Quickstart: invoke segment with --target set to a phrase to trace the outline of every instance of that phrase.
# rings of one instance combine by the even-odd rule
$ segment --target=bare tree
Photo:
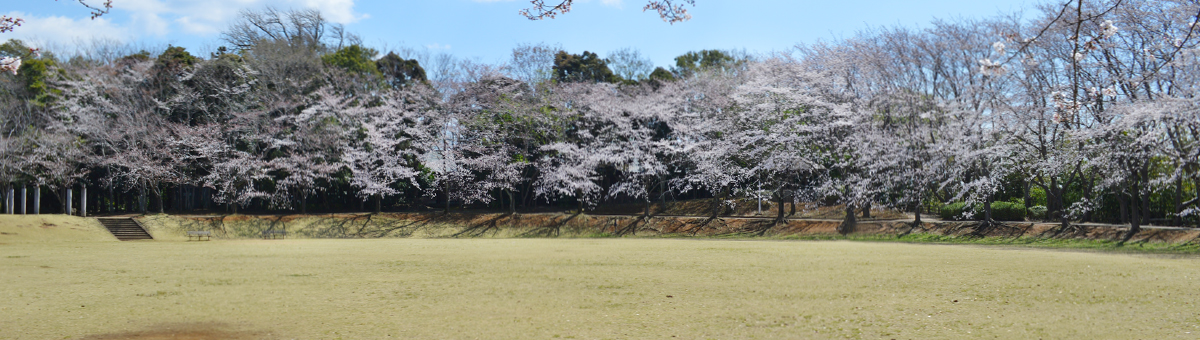
[[[643,55],[636,49],[630,47],[621,49],[611,52],[606,60],[608,65],[616,75],[626,80],[633,81],[638,81],[645,80],[654,69],[653,62]]]
[[[511,76],[529,86],[536,88],[538,85],[548,81],[553,78],[553,69],[556,52],[563,50],[561,45],[553,45],[543,43],[539,44],[521,44],[514,48],[512,52],[512,57],[506,66],[506,69]]]
[[[653,0],[648,2],[642,11],[653,10],[657,11],[661,18],[666,22],[671,24],[689,20],[691,16],[683,5],[686,4],[694,6],[694,0]],[[532,20],[539,20],[547,18],[553,19],[558,15],[569,12],[574,0],[563,0],[557,1],[551,0],[550,4],[543,0],[531,0],[532,7],[520,11],[520,14]]]
[[[323,50],[327,48],[335,50],[341,48],[351,37],[341,25],[330,24],[317,9],[291,9],[284,11],[271,7],[266,7],[260,10],[241,10],[238,19],[221,35],[223,40],[240,50],[252,49],[264,41],[281,42],[293,47],[303,47],[314,50]]]

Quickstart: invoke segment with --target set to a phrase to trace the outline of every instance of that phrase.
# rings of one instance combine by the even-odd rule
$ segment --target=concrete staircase
[[[98,218],[101,224],[107,229],[119,240],[124,241],[153,239],[140,224],[131,218]]]

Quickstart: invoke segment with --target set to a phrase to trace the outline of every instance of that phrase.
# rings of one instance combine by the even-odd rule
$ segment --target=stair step
[[[104,227],[120,241],[154,239],[137,222],[131,219],[117,219],[107,218],[98,220]]]

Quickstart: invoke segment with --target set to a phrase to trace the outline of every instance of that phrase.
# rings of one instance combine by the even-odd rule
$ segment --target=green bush
[[[964,213],[968,208],[966,203],[962,202],[957,202],[949,204],[943,205],[939,211],[940,218],[944,220],[965,220],[982,219],[985,214],[979,205],[971,207],[967,218],[964,218]],[[992,210],[992,216],[993,220],[1004,221],[1024,221],[1026,214],[1024,204],[1009,202],[994,202],[991,204]]]
[[[1045,219],[1047,214],[1048,210],[1045,206],[1037,205],[1039,206],[1034,206],[1029,208],[1029,216],[1034,219]]]
[[[939,217],[944,220],[963,220],[964,218],[963,213],[966,208],[966,203],[962,202],[956,202],[954,203],[946,204],[941,207],[939,211]]]
[[[992,216],[993,220],[1002,221],[1024,221],[1026,213],[1025,206],[1021,204],[1009,202],[993,202],[991,206],[992,210]]]
[[[1030,204],[1037,206],[1043,206],[1047,204],[1047,196],[1046,192],[1042,188],[1035,186],[1031,186],[1029,195],[1030,197]]]

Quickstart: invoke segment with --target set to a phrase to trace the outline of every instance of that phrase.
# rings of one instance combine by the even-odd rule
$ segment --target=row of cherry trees
[[[142,53],[108,61],[76,60],[43,63],[42,87],[32,87],[27,74],[8,77],[0,151],[0,181],[48,187],[64,201],[68,188],[84,185],[108,194],[95,210],[135,204],[117,196],[143,197],[181,201],[181,189],[198,188],[231,210],[241,207],[304,211],[311,206],[346,211],[370,202],[376,211],[395,206],[489,204],[513,211],[541,204],[588,208],[611,202],[649,202],[669,196],[712,197],[714,214],[736,197],[767,197],[783,203],[844,204],[849,227],[858,211],[882,205],[911,211],[956,200],[981,206],[988,221],[993,200],[1011,198],[1045,202],[1050,217],[1060,220],[1105,220],[1145,224],[1154,213],[1180,224],[1200,213],[1196,186],[1200,181],[1200,112],[1196,98],[1199,5],[1184,1],[1126,1],[1077,1],[1043,7],[1033,18],[1004,17],[982,20],[937,21],[928,29],[880,28],[839,41],[801,46],[789,53],[695,63],[693,68],[677,67],[672,77],[615,83],[554,79],[553,49],[527,46],[517,49],[510,64],[447,63],[426,75],[417,62],[390,55],[377,60],[352,37],[313,34],[271,38],[254,35],[255,24],[227,35],[242,42],[237,51],[221,51],[204,60],[172,47],[157,57]]]

